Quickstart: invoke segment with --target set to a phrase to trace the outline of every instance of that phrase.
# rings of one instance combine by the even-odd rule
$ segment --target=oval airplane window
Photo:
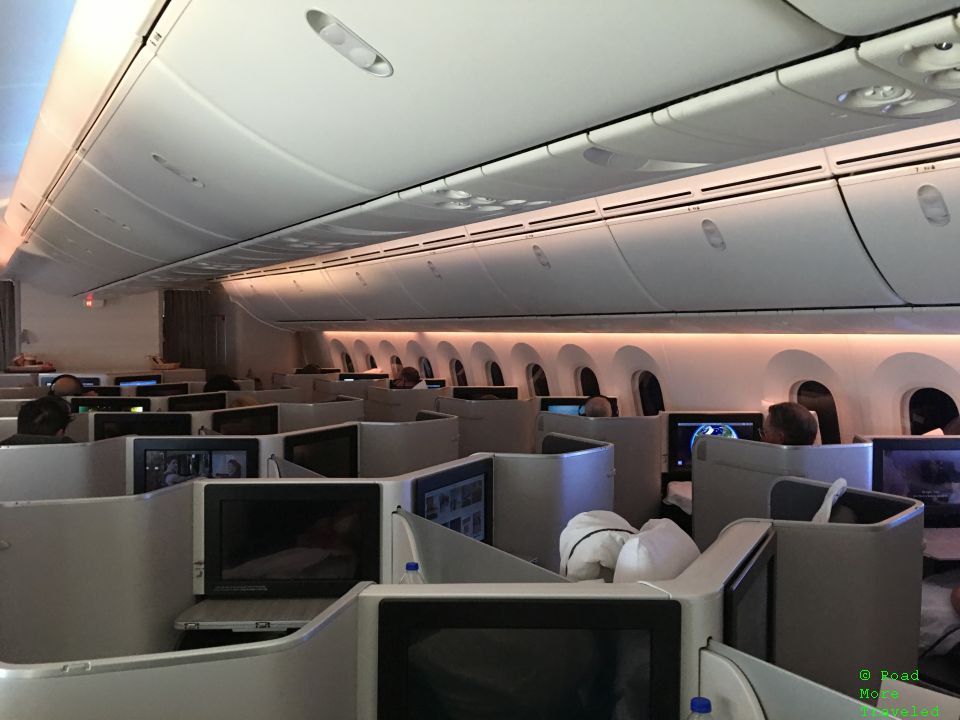
[[[376,359],[373,355],[368,355],[367,358],[368,369],[374,369],[378,367]]]
[[[915,391],[910,397],[908,405],[909,419],[909,429],[911,435],[921,435],[937,428],[941,428],[958,416],[958,409],[954,400],[948,395],[942,391],[934,388],[922,388]]]
[[[420,370],[422,378],[434,378],[433,372],[432,365],[426,357],[422,357],[420,360]]]
[[[459,386],[465,386],[469,384],[465,369],[463,363],[458,359],[451,360],[451,373],[454,379],[455,384]]]
[[[395,378],[399,376],[399,374],[403,367],[403,363],[399,357],[395,355],[391,357],[390,362],[392,376]]]
[[[819,425],[822,444],[840,444],[841,440],[837,408],[832,394],[828,388],[820,383],[813,381],[805,381],[797,387],[797,402],[816,414]]]
[[[600,395],[599,382],[594,372],[588,367],[579,368],[577,375],[577,381],[581,395],[589,396]]]
[[[348,353],[344,352],[342,355],[343,368],[345,372],[350,373],[354,373],[355,371],[352,359]]]
[[[505,382],[503,374],[500,366],[496,361],[491,361],[488,365],[489,382],[493,386],[504,386]]]
[[[660,384],[656,376],[648,371],[641,371],[636,376],[636,399],[638,412],[645,416],[654,416],[665,410],[664,401]]]
[[[544,369],[538,364],[534,363],[527,366],[527,378],[531,391],[534,396],[548,396],[550,393],[548,381]]]

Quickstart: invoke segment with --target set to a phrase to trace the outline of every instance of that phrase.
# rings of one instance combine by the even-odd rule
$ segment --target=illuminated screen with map
[[[721,414],[684,415],[671,415],[668,432],[668,463],[670,471],[692,469],[692,450],[697,438],[708,436],[714,436],[754,440],[759,439],[759,430],[762,426],[763,416],[759,413],[737,413]]]

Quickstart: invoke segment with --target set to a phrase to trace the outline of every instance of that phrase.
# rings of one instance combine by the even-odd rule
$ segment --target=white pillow
[[[577,581],[596,579],[602,577],[609,583],[621,549],[625,542],[638,531],[619,515],[609,511],[589,511],[577,515],[570,520],[560,536],[559,545],[561,560],[560,574]]]
[[[619,555],[614,576],[614,582],[631,582],[673,579],[683,572],[701,553],[694,542],[676,523],[668,519],[653,519],[643,525],[639,533],[628,540],[624,545]]]

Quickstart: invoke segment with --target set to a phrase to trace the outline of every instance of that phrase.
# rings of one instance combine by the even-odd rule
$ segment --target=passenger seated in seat
[[[301,368],[295,370],[295,374],[321,374],[321,367],[318,365],[313,363],[309,363]]]
[[[396,389],[426,389],[428,384],[422,380],[418,370],[412,367],[406,366],[401,369],[393,386]]]
[[[612,405],[608,398],[602,395],[596,395],[588,397],[583,407],[583,415],[587,417],[597,417],[602,418],[613,417],[613,410]]]
[[[799,446],[804,445],[812,445],[816,438],[818,428],[816,419],[808,409],[798,403],[792,402],[783,402],[771,406],[763,422],[761,433],[761,438],[763,442],[774,444]]]
[[[232,378],[224,374],[217,374],[208,379],[203,388],[203,392],[239,391],[240,387]]]
[[[53,396],[47,396],[25,403],[20,409],[17,420],[17,433],[1,441],[0,445],[23,445],[69,443],[74,441],[64,436],[65,430],[71,419],[70,407],[63,399]]]
[[[97,394],[92,390],[88,391],[84,388],[81,382],[76,376],[69,374],[61,374],[54,379],[50,386],[49,395],[59,397],[89,395]]]

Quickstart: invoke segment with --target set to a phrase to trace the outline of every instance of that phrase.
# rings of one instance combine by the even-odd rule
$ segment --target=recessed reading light
[[[333,16],[318,10],[309,10],[306,14],[306,21],[318,36],[340,55],[362,70],[378,77],[390,77],[394,72],[392,64],[371,46]]]

